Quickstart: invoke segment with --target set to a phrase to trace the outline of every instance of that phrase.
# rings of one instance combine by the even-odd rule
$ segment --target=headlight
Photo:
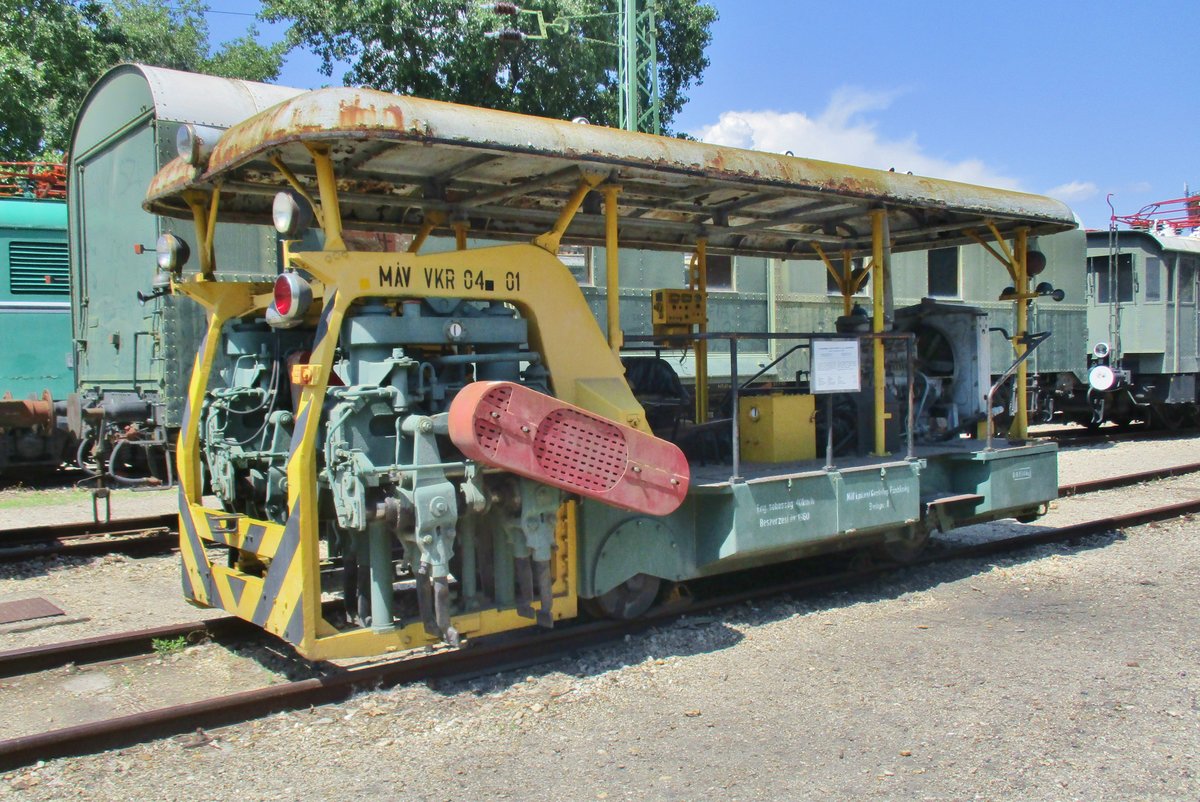
[[[276,328],[293,328],[301,323],[312,302],[312,289],[307,281],[294,272],[287,272],[278,276],[274,285],[273,301],[266,314],[267,323]]]
[[[206,165],[213,149],[222,132],[219,129],[191,124],[187,124],[178,128],[176,136],[176,147],[178,155],[186,162],[194,166],[202,167]]]
[[[177,272],[186,264],[190,256],[190,249],[186,242],[175,235],[170,233],[163,233],[158,239],[156,245],[156,259],[158,267],[164,271]]]
[[[1109,367],[1105,365],[1096,365],[1089,371],[1088,378],[1089,385],[1094,389],[1101,392],[1109,390],[1114,386],[1116,379],[1114,371]]]
[[[1108,343],[1104,342],[1097,342],[1093,348],[1093,355],[1098,359],[1104,359],[1108,357],[1110,353],[1110,347]]]
[[[277,193],[274,199],[272,207],[272,218],[275,229],[284,237],[290,239],[297,239],[312,223],[312,211],[307,201],[296,193],[286,191]]]

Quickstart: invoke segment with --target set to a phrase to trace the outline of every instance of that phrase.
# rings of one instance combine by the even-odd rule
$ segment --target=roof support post
[[[316,172],[320,198],[322,228],[325,234],[325,250],[346,250],[342,235],[342,228],[335,175],[329,147],[325,145],[307,144],[306,146],[311,154]]]
[[[469,221],[465,220],[456,220],[451,224],[455,234],[456,250],[462,251],[467,249],[467,232],[469,228]]]
[[[210,193],[199,190],[187,190],[181,195],[192,212],[201,274],[205,280],[212,278],[216,267],[214,244],[215,225],[220,193],[219,185]]]
[[[617,199],[621,187],[607,183],[603,188],[605,213],[606,285],[606,327],[608,342],[614,354],[618,354],[623,343],[623,337],[620,324],[619,244],[618,226],[619,214]]]
[[[444,225],[446,219],[444,213],[439,211],[427,211],[424,216],[424,219],[418,232],[414,237],[408,248],[408,253],[417,254],[431,233],[440,225]]]
[[[859,288],[853,278],[853,251],[849,249],[842,249],[842,279],[841,288],[843,303],[843,315],[849,317],[853,310],[853,297]]]
[[[1028,328],[1028,309],[1031,296],[1029,289],[1029,278],[1027,270],[1027,241],[1029,228],[1021,227],[1016,230],[1012,255],[1012,269],[1016,290],[1016,321],[1013,343],[1015,357],[1020,360],[1015,378],[1017,403],[1014,417],[1009,430],[1009,439],[1024,440],[1028,434],[1027,384],[1028,368],[1028,360],[1021,360],[1027,349],[1026,341]]]
[[[605,175],[591,172],[582,172],[576,188],[564,205],[557,220],[551,230],[534,238],[533,243],[553,254],[557,255],[561,238],[570,224],[587,194],[604,180]]]
[[[1011,249],[995,224],[990,219],[985,222],[995,241],[995,248],[974,231],[968,229],[967,233],[1005,267],[1014,283],[1015,325],[1012,343],[1015,359],[1019,360],[1015,380],[1016,410],[1007,435],[1014,440],[1025,440],[1028,435],[1028,361],[1020,359],[1027,351],[1028,319],[1029,302],[1038,296],[1030,291],[1027,259],[1029,226],[1018,227],[1015,231]],[[1007,299],[1009,295],[1002,295],[1001,300]]]
[[[886,274],[890,261],[889,227],[886,209],[873,209],[870,213],[872,225],[872,239],[873,255],[871,269],[873,277],[873,310],[872,331],[876,334],[884,333],[885,327],[885,315],[884,302]],[[874,399],[874,427],[875,441],[874,456],[887,456],[885,430],[887,415],[885,405],[885,351],[883,338],[875,337],[873,343]]]
[[[695,373],[695,423],[700,424],[707,422],[708,400],[708,359],[707,339],[700,337],[694,341]],[[703,312],[698,327],[698,334],[703,335],[707,333],[707,270],[706,255],[707,237],[700,237],[697,241],[695,250],[692,257],[690,283],[693,290],[699,293],[703,304]]]

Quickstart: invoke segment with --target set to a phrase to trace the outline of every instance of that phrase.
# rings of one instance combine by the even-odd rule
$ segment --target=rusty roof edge
[[[857,197],[877,203],[947,210],[1000,219],[1039,221],[1067,228],[1074,227],[1074,216],[1063,202],[1043,196],[796,157],[631,132],[384,93],[373,90],[334,87],[300,94],[231,127],[217,144],[205,174],[186,176],[170,165],[152,182],[145,206],[153,211],[164,207],[157,201],[198,182],[207,184],[268,150],[293,142],[329,138],[407,141],[470,147],[654,171],[814,195]]]

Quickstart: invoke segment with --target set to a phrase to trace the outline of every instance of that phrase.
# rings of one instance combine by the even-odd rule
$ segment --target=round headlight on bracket
[[[1092,350],[1093,355],[1098,359],[1106,359],[1110,354],[1111,350],[1109,344],[1105,342],[1097,342],[1094,346]]]
[[[1116,384],[1116,375],[1114,371],[1106,365],[1096,365],[1089,371],[1088,378],[1089,385],[1095,390],[1101,392],[1110,390]]]
[[[190,248],[184,240],[171,233],[163,233],[158,239],[156,245],[156,260],[159,270],[173,272],[179,272],[187,262],[190,256]]]
[[[199,167],[206,165],[217,141],[222,133],[220,129],[192,124],[185,124],[178,129],[176,135],[176,149],[179,156],[188,164]]]
[[[312,209],[307,200],[294,191],[283,191],[276,194],[272,206],[272,215],[273,225],[280,235],[288,239],[297,239],[312,225],[313,215]]]
[[[312,302],[312,288],[306,280],[294,272],[285,272],[277,277],[274,286],[272,303],[266,312],[266,322],[274,328],[293,328],[302,322]]]

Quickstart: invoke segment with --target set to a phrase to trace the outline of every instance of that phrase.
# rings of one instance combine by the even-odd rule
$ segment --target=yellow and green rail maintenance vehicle
[[[147,211],[194,220],[194,237],[164,236],[158,258],[174,289],[208,309],[209,329],[196,358],[178,449],[184,590],[189,600],[230,611],[283,637],[310,659],[371,655],[572,618],[582,602],[607,615],[638,616],[665,584],[862,544],[914,550],[933,530],[1008,516],[1037,516],[1056,495],[1056,446],[1025,441],[1025,359],[1041,338],[1026,331],[1026,309],[1036,298],[1026,268],[1028,238],[1074,227],[1069,209],[1044,197],[353,89],[331,88],[297,95],[222,132],[182,129],[179,158],[163,169],[148,188]],[[1006,438],[994,431],[988,326],[979,309],[943,304],[890,308],[890,254],[982,242],[1012,279],[1017,414]],[[708,331],[706,265],[713,254],[808,260],[835,278],[845,303],[837,331]],[[619,247],[679,251],[687,260],[686,283],[652,293],[654,335],[622,337]],[[238,272],[239,254],[214,249],[215,230],[228,223],[270,223],[283,235],[285,271],[273,282],[221,279]],[[837,394],[859,405],[869,453],[841,456],[817,439],[814,420]],[[559,251],[565,244],[604,247],[608,289],[605,319],[597,322]],[[768,341],[783,347],[772,365],[738,366],[738,346]],[[932,327],[954,341],[950,369],[922,350]],[[694,353],[695,382],[680,381],[665,356],[683,349]],[[457,250],[422,251],[431,232],[453,232]],[[853,298],[869,281],[873,310],[854,309]],[[200,262],[197,273],[182,273],[189,250]],[[708,375],[713,353],[728,370]],[[322,236],[300,239],[309,220]]]

